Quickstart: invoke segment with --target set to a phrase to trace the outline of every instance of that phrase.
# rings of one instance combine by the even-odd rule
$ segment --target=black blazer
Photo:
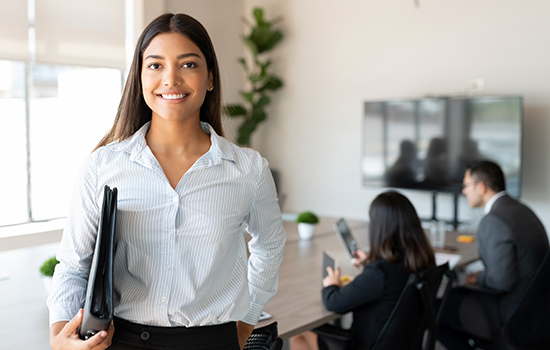
[[[361,274],[355,278],[352,282],[341,289],[335,286],[325,287],[322,291],[323,302],[328,310],[339,313],[353,312],[353,323],[351,331],[354,339],[355,349],[368,349],[373,345],[396,303],[408,278],[409,273],[402,264],[395,264],[380,260],[366,266]]]
[[[479,254],[485,265],[485,270],[477,275],[477,283],[483,287],[503,292],[505,293],[499,298],[499,310],[501,318],[504,322],[512,315],[529,283],[549,248],[548,237],[542,224],[535,214],[528,207],[505,194],[496,200],[490,211],[483,219],[480,224],[478,233],[479,247]]]

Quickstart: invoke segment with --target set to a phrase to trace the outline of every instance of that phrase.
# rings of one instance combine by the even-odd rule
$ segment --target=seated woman
[[[376,197],[371,205],[369,213],[370,219],[369,234],[370,252],[357,251],[355,264],[364,266],[363,272],[350,283],[343,286],[340,280],[340,270],[334,271],[328,266],[328,275],[323,281],[322,299],[327,309],[337,313],[353,312],[353,323],[351,329],[352,339],[352,349],[368,349],[372,347],[391,312],[411,272],[418,272],[435,266],[434,252],[423,230],[415,209],[406,197],[396,192],[385,192]],[[292,350],[318,349],[317,334],[308,331],[292,338],[290,344]]]

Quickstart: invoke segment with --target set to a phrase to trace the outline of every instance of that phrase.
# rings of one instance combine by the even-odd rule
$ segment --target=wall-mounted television
[[[523,100],[521,96],[470,96],[466,97],[447,97],[377,101],[369,101],[364,103],[364,114],[361,169],[363,185],[455,193],[460,193],[466,165],[474,161],[484,159],[493,161],[500,165],[505,175],[507,191],[511,196],[519,198],[521,189]]]

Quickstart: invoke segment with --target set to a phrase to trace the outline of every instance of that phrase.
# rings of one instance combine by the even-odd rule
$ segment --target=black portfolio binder
[[[84,308],[83,321],[79,329],[79,334],[82,339],[87,339],[102,330],[107,330],[113,318],[114,311],[113,302],[113,267],[114,241],[117,206],[117,189],[105,186],[104,191],[104,196],[96,243],[89,277]]]

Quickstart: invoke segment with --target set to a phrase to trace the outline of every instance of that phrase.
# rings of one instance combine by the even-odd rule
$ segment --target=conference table
[[[322,252],[326,251],[336,258],[343,275],[355,276],[362,271],[358,268],[352,267],[349,257],[334,230],[333,225],[339,218],[322,217],[315,229],[314,237],[309,240],[303,240],[299,238],[296,222],[284,221],[284,228],[287,235],[283,261],[280,268],[278,292],[265,308],[266,312],[273,316],[269,319],[261,321],[255,327],[261,327],[278,321],[279,338],[287,339],[295,335],[314,328],[340,317],[341,315],[326,310],[321,300],[322,278]],[[454,247],[456,251],[436,249],[436,258],[452,257],[455,253],[461,256],[458,266],[473,260],[477,257],[477,244],[456,242],[456,237],[460,234],[455,231],[446,231],[446,246]],[[368,251],[368,222],[353,220],[346,220],[350,229],[360,248]]]

